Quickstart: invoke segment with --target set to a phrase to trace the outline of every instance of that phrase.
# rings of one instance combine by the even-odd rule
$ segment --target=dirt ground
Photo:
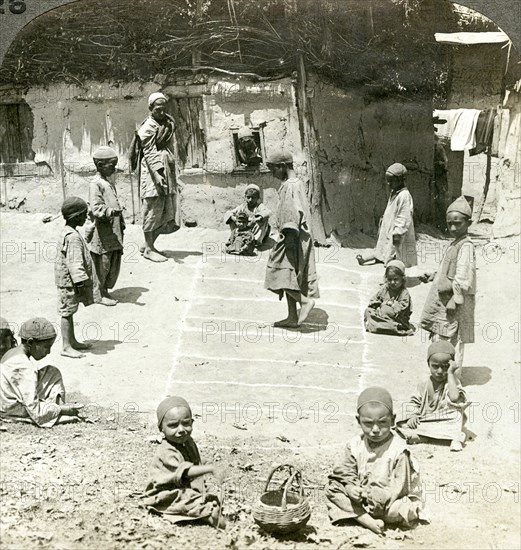
[[[1,422],[0,537],[4,548],[222,548],[519,548],[520,526],[519,483],[520,462],[519,397],[520,387],[519,326],[519,240],[491,241],[477,236],[478,281],[476,343],[466,349],[463,380],[471,405],[468,427],[474,435],[461,454],[453,454],[444,446],[420,445],[411,448],[421,466],[426,512],[430,520],[411,531],[388,530],[382,538],[356,527],[332,528],[328,522],[323,491],[329,471],[341,457],[345,442],[357,432],[354,411],[357,393],[367,385],[385,385],[392,393],[398,410],[420,379],[426,376],[426,335],[420,331],[408,339],[365,334],[362,322],[363,309],[383,276],[382,266],[359,267],[355,259],[358,249],[316,249],[321,298],[302,331],[273,330],[271,323],[285,315],[285,306],[262,288],[267,253],[241,260],[220,253],[227,232],[189,228],[159,239],[158,247],[169,251],[170,261],[155,265],[139,257],[140,227],[130,225],[121,276],[114,294],[121,302],[113,309],[97,305],[80,309],[76,317],[78,337],[93,343],[93,350],[82,360],[60,357],[60,339],[44,362],[61,368],[70,399],[84,402],[90,422],[47,429]],[[222,497],[230,525],[223,533],[201,525],[175,527],[143,510],[139,496],[147,482],[147,469],[158,442],[154,410],[165,394],[183,394],[192,405],[196,420],[193,434],[205,459],[229,465],[229,479],[219,488],[209,476],[208,483]],[[1,315],[16,325],[37,314],[58,323],[53,266],[61,220],[42,224],[43,215],[1,213]],[[307,528],[295,538],[275,538],[261,532],[250,515],[272,465],[289,462],[301,469],[313,512]],[[419,240],[420,271],[436,266],[447,242],[421,233]],[[408,281],[413,301],[413,323],[417,323],[429,286],[420,284],[413,269]]]

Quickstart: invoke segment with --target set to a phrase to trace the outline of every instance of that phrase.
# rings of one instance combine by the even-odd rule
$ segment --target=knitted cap
[[[451,356],[453,360],[455,356],[455,348],[450,342],[443,340],[433,343],[429,346],[427,355],[428,361],[432,355],[440,353],[441,354],[445,354]]]
[[[117,153],[113,148],[106,146],[101,146],[94,152],[93,157],[94,160],[104,160],[109,159],[118,158],[118,154]]]
[[[73,217],[88,211],[88,206],[86,202],[82,199],[78,197],[72,196],[74,197],[68,197],[63,203],[61,208],[61,212],[66,221],[70,220]]]
[[[176,396],[170,396],[161,401],[157,408],[156,414],[157,414],[158,427],[160,431],[161,429],[162,421],[169,410],[176,407],[182,407],[186,408],[191,412],[190,407],[188,403],[184,398]]]
[[[472,211],[470,206],[468,202],[464,196],[460,196],[450,205],[447,210],[447,214],[451,212],[458,212],[470,218],[472,215]]]
[[[390,267],[393,267],[399,270],[402,274],[403,275],[405,275],[405,266],[403,262],[399,260],[390,260],[386,265],[386,269]]]
[[[403,177],[407,174],[407,170],[405,166],[400,163],[395,163],[388,167],[386,171],[386,175],[398,177]]]
[[[22,324],[19,332],[19,336],[24,339],[45,340],[56,338],[57,334],[52,324],[45,318],[36,317],[31,319],[30,319]]]
[[[242,127],[238,132],[237,136],[240,140],[240,138],[253,137],[253,131],[248,127]]]
[[[260,188],[258,185],[250,183],[250,184],[247,185],[245,192],[250,191],[248,190],[253,190],[260,194]]]
[[[393,403],[392,398],[389,392],[384,387],[374,387],[368,388],[361,392],[358,398],[357,405],[357,413],[362,406],[368,403],[379,403],[386,407],[391,414],[393,411]]]

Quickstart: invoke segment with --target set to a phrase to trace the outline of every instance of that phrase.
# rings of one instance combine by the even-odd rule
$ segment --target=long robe
[[[418,518],[422,506],[421,497],[422,493],[418,467],[409,452],[404,441],[392,433],[388,440],[378,445],[372,446],[363,435],[356,435],[347,446],[343,463],[334,468],[333,473],[328,476],[329,481],[326,493],[329,516],[333,523],[358,517],[366,512],[376,519],[383,519],[385,523],[397,523],[408,526]],[[345,489],[351,485],[362,489],[363,497],[361,502],[352,501]]]
[[[281,298],[285,289],[298,292],[307,297],[319,298],[319,294],[312,235],[311,236],[310,223],[311,217],[303,182],[296,177],[282,182],[279,192],[279,203],[276,218],[276,228],[279,232],[277,242],[271,250],[268,260],[265,281],[265,288],[278,294]]]
[[[397,293],[391,292],[386,282],[377,292],[370,301],[365,312],[365,325],[366,331],[373,333],[404,335],[409,335],[414,332],[414,328],[409,322],[412,312],[412,307],[410,294],[406,288],[402,288]]]
[[[143,228],[145,232],[157,231],[163,234],[171,233],[180,228],[180,189],[177,182],[175,161],[174,130],[175,125],[173,120],[169,115],[162,125],[149,115],[140,127],[137,132],[141,149],[140,160],[141,158],[139,190],[143,205]],[[164,187],[160,182],[164,181]]]
[[[203,477],[190,480],[184,475],[190,467],[201,464],[201,458],[197,446],[190,436],[183,445],[175,445],[164,439],[159,446],[150,468],[149,481],[145,491],[144,504],[154,512],[166,515],[171,522],[193,521],[210,518],[213,511],[220,505],[216,496],[206,493]]]
[[[451,340],[454,345],[458,340],[464,343],[474,343],[474,319],[476,284],[476,270],[474,245],[468,236],[464,235],[454,241],[448,246],[425,303],[420,322],[423,329]],[[447,311],[446,306],[452,297],[457,305],[456,310],[453,314]]]
[[[52,427],[57,423],[61,410],[57,402],[58,396],[65,402],[65,389],[60,371],[52,366],[40,367],[24,353],[23,345],[10,350],[4,355],[0,364],[0,417],[23,422],[31,422],[40,427]]]
[[[225,223],[229,225],[232,231],[236,229],[237,225],[234,219],[239,214],[246,214],[249,220],[248,224],[248,228],[251,232],[256,245],[257,246],[261,245],[270,232],[269,219],[271,212],[262,202],[255,206],[253,210],[249,210],[246,201],[235,208],[226,212],[224,219]]]
[[[379,231],[377,244],[374,253],[376,259],[386,264],[389,261],[394,258],[402,261],[406,267],[411,267],[417,265],[417,258],[416,243],[413,219],[413,200],[411,195],[407,188],[403,187],[390,195],[382,220]],[[393,245],[393,235],[398,235],[402,237],[399,246]]]
[[[448,386],[446,382],[435,387],[432,378],[428,379],[418,384],[415,392],[411,397],[409,402],[403,405],[401,413],[397,421],[397,432],[407,438],[414,435],[441,440],[451,440],[459,438],[466,418],[463,411],[468,405],[465,392],[462,386],[458,383],[459,398],[456,402],[451,401],[448,392]],[[406,426],[406,421],[415,415],[419,415],[420,425],[414,430]]]

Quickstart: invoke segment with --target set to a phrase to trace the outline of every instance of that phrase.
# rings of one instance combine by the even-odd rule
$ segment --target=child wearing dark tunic
[[[118,157],[116,151],[109,147],[99,147],[92,156],[98,172],[91,182],[89,189],[90,216],[91,226],[86,238],[92,258],[94,281],[94,302],[107,306],[113,306],[117,304],[117,300],[110,296],[109,292],[115,285],[119,276],[123,252],[123,240],[125,224],[120,203],[118,197],[114,178]]]
[[[385,282],[371,300],[365,312],[365,327],[367,332],[402,336],[414,334],[414,328],[409,322],[412,312],[412,303],[410,295],[405,286],[405,265],[400,260],[392,260],[387,265],[385,273]]]
[[[277,240],[269,255],[265,279],[265,288],[277,294],[280,300],[285,295],[287,300],[288,316],[284,319],[274,323],[274,327],[299,327],[306,319],[315,305],[315,298],[319,298],[319,293],[312,236],[310,227],[311,221],[310,209],[303,182],[297,177],[293,167],[293,159],[290,154],[278,153],[268,158],[267,165],[273,176],[282,182],[279,191],[279,202],[276,219],[276,226],[279,233]],[[297,313],[297,302],[301,307]]]
[[[382,533],[385,525],[392,524],[408,528],[419,519],[422,505],[419,471],[403,440],[394,434],[392,430],[395,421],[392,398],[388,391],[380,387],[371,387],[363,391],[358,398],[356,418],[363,434],[354,437],[347,446],[344,460],[329,476],[329,482],[326,493],[329,516],[333,524],[339,525],[352,520],[378,534]]]
[[[455,347],[448,341],[439,341],[430,345],[428,349],[428,365],[430,372],[429,378],[419,383],[415,392],[408,403],[404,404],[400,418],[397,422],[397,432],[405,438],[409,444],[422,442],[424,440],[451,441],[450,450],[454,452],[461,451],[466,437],[464,430],[464,424],[466,417],[464,410],[468,405],[465,392],[456,373],[457,365],[454,360],[455,356]]]
[[[92,263],[90,253],[84,240],[77,228],[85,224],[87,218],[88,204],[79,197],[68,197],[63,203],[61,211],[66,223],[58,243],[58,252],[55,264],[55,282],[58,289],[59,306],[58,311],[61,317],[61,327],[63,343],[62,355],[72,358],[79,358],[84,357],[82,351],[90,348],[89,344],[78,342],[75,335],[73,315],[78,311],[80,302],[89,307],[93,302],[92,277]]]
[[[233,255],[241,255],[250,256],[255,255],[255,240],[249,224],[248,215],[240,211],[235,218],[235,226],[226,245],[226,253]]]
[[[186,401],[180,397],[168,397],[161,402],[157,409],[158,426],[164,437],[151,464],[150,473],[150,480],[146,488],[144,502],[151,512],[162,515],[174,523],[200,520],[214,527],[224,528],[226,523],[221,514],[221,505],[216,495],[207,494],[203,476],[212,472],[220,482],[224,477],[224,470],[214,465],[203,464],[196,444],[191,436],[193,421],[191,409]]]

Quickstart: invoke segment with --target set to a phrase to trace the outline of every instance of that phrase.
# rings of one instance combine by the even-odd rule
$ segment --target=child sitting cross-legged
[[[393,408],[392,397],[386,389],[379,387],[371,387],[363,391],[358,398],[357,409],[357,420],[363,433],[356,436],[347,444],[344,461],[335,468],[329,476],[329,482],[326,494],[329,516],[333,524],[340,524],[351,519],[378,534],[382,534],[385,524],[392,524],[408,528],[418,519],[422,505],[419,471],[403,440],[396,436],[392,430],[395,419]]]
[[[463,428],[466,417],[463,411],[469,405],[465,393],[457,376],[457,365],[454,360],[455,356],[455,348],[451,343],[443,340],[430,345],[428,349],[428,364],[430,372],[430,377],[419,384],[409,402],[404,405],[401,417],[397,423],[397,432],[407,439],[407,443],[419,443],[424,438],[451,442],[450,451],[461,451],[466,437]]]
[[[410,294],[405,287],[405,265],[399,260],[392,260],[386,265],[385,282],[371,300],[365,312],[365,327],[367,332],[384,334],[403,335],[410,335],[414,333],[414,326],[409,323],[412,311]]]
[[[214,474],[219,482],[225,477],[225,470],[215,465],[203,464],[196,444],[191,436],[193,424],[192,412],[188,403],[182,397],[168,397],[161,402],[157,409],[158,426],[164,437],[151,464],[150,479],[145,492],[144,502],[150,511],[162,515],[173,523],[200,520],[214,527],[224,528],[226,523],[221,514],[221,504],[215,495],[207,494],[203,476],[207,474]]]

